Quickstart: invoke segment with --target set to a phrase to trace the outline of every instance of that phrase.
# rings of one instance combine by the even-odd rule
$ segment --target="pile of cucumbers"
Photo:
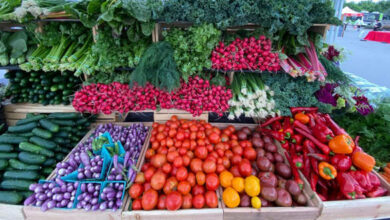
[[[62,104],[67,105],[71,103],[71,97],[80,86],[82,82],[81,82],[80,78],[76,77],[70,72],[35,72],[13,71],[5,73],[5,77],[10,80],[10,85],[6,93],[6,97],[12,97],[11,102],[14,103],[23,103],[27,102],[32,103],[39,103],[44,105],[55,104]]]
[[[28,114],[26,118],[18,121],[15,126],[9,126],[7,132],[0,136],[0,203],[17,204],[21,203],[30,193],[28,189],[30,185],[40,179],[45,179],[53,170],[57,162],[62,161],[65,157],[77,144],[88,131],[91,123],[96,117],[84,117],[79,113],[53,113],[49,114]]]

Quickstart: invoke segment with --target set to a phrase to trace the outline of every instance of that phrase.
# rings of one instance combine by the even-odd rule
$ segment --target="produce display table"
[[[364,39],[365,40],[381,42],[390,43],[390,32],[388,31],[370,31]]]

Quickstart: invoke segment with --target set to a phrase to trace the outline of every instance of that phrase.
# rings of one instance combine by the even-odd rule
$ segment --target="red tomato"
[[[193,151],[187,151],[186,155],[191,159],[195,158],[194,157],[194,155]]]
[[[134,183],[130,188],[129,190],[129,194],[132,199],[136,199],[142,195],[143,189],[143,185],[138,183]]]
[[[192,132],[196,132],[195,133],[198,131],[198,127],[195,125],[191,125],[190,127],[190,131]]]
[[[206,138],[206,135],[204,131],[198,131],[197,133],[197,137],[198,139],[202,139]]]
[[[216,132],[219,136],[221,134],[221,130],[219,128],[215,127],[212,128],[212,129],[215,134]]]
[[[141,171],[144,172],[152,165],[150,163],[146,163],[142,166]]]
[[[241,177],[241,175],[239,171],[239,169],[237,165],[235,165],[230,168],[230,172],[232,173],[234,177]]]
[[[143,172],[141,172],[137,174],[135,179],[134,182],[137,183],[143,184],[145,181],[145,177]]]
[[[156,170],[154,167],[152,167],[148,168],[144,173],[145,179],[147,182],[151,182],[150,181]]]
[[[202,172],[200,171],[196,173],[196,181],[198,185],[204,185],[206,180],[206,175]]]
[[[190,167],[192,171],[192,172],[196,173],[200,171],[202,171],[202,164],[203,164],[202,160],[198,158],[195,158],[191,160]]]
[[[142,208],[145,210],[151,210],[155,208],[158,202],[158,192],[153,189],[149,189],[143,194],[142,199]]]
[[[186,154],[187,153],[187,149],[185,148],[180,148],[179,150],[179,154],[182,156]]]
[[[174,138],[175,137],[177,133],[176,129],[170,129],[168,133],[168,136],[172,138]]]
[[[204,194],[197,194],[199,195],[195,195],[193,198],[192,203],[193,207],[198,209],[203,208],[205,203],[205,199],[203,195]]]
[[[142,203],[141,201],[143,200],[139,199],[135,199],[132,203],[132,210],[142,210]]]
[[[144,183],[143,187],[144,185],[144,191],[149,191],[147,190],[152,189],[150,182],[145,182],[147,183]]]
[[[216,191],[207,191],[205,195],[205,201],[206,205],[210,208],[217,208],[218,206],[218,198],[215,192]]]
[[[205,146],[206,144],[205,140],[203,139],[198,139],[197,141],[197,145],[200,146]],[[206,149],[207,149],[207,148],[206,147]]]
[[[188,175],[187,180],[190,184],[191,186],[192,187],[196,185],[196,178],[194,173],[190,172]]]
[[[166,180],[166,175],[162,171],[158,171],[152,176],[151,180],[151,184],[152,188],[158,191],[159,190],[163,188]]]
[[[219,143],[221,140],[220,136],[218,136],[220,135],[214,132],[212,132],[208,137],[208,138],[210,142],[210,143],[215,144]],[[211,129],[210,131],[212,131]]]
[[[256,155],[257,155],[255,150],[251,147],[247,147],[244,152],[244,157],[249,160],[252,161],[256,159]]]
[[[164,184],[163,190],[165,194],[169,194],[171,192],[176,188],[177,188],[178,182],[175,177],[169,177],[166,181],[165,186]]]
[[[168,137],[166,140],[166,144],[168,148],[169,147],[174,146],[174,140],[172,138]]]
[[[190,163],[191,159],[188,155],[183,155],[182,160],[183,158],[183,164],[186,168]]]
[[[225,155],[222,159],[222,163],[225,168],[228,169],[230,168],[230,161]]]
[[[182,208],[185,209],[190,209],[192,206],[192,195],[190,194],[186,194],[188,195],[183,196],[183,201]]]
[[[165,137],[166,136],[162,133],[158,133],[156,137],[157,141],[162,141]]]
[[[177,132],[176,136],[176,140],[180,141],[184,140],[185,135],[184,132],[178,131],[180,132]]]
[[[232,134],[231,136],[230,134],[230,139],[232,140],[236,140],[237,141],[238,140],[238,136],[236,134]]]
[[[243,152],[243,148],[239,146],[234,146],[232,149],[233,153],[236,155],[242,156]]]
[[[180,181],[186,180],[188,176],[188,172],[186,168],[185,167],[181,167],[179,168],[178,169],[176,174],[176,178],[179,182]]]
[[[160,147],[157,151],[157,153],[165,155],[168,153],[168,148],[166,147]]]
[[[162,210],[166,209],[166,195],[161,195],[159,198],[157,206],[158,209]]]
[[[204,172],[208,174],[209,173],[214,173],[216,170],[216,163],[214,161],[207,159],[209,160],[207,160],[203,162],[203,166],[202,167]]]
[[[175,191],[168,194],[166,200],[166,208],[169,210],[177,210],[182,206],[183,200],[182,196],[179,192]]]
[[[196,157],[200,158],[201,159],[205,159],[207,157],[208,153],[207,148],[204,146],[200,146],[195,149],[195,153]]]
[[[171,151],[173,152],[168,152],[167,156],[167,160],[172,163],[175,159],[175,158],[179,156],[179,153],[176,151]]]
[[[172,168],[171,164],[167,163],[166,163],[162,166],[162,170],[165,174],[169,174],[172,170]]]
[[[145,154],[145,158],[148,159],[152,158],[155,154],[155,150],[150,148],[150,149],[147,150]]]
[[[232,164],[236,165],[240,164],[241,160],[242,162],[242,157],[240,155],[236,155],[235,153],[231,159]]]
[[[225,152],[225,156],[230,159],[232,158],[234,154],[233,153],[231,150],[226,150]]]
[[[162,154],[158,154],[154,155],[151,159],[151,163],[154,167],[158,168],[162,167],[162,166],[166,161],[166,155]]]
[[[230,133],[229,134],[225,133],[221,135],[221,141],[224,142],[228,142],[229,141],[229,137]]]
[[[190,135],[190,140],[196,140],[196,132],[191,132]]]
[[[217,165],[216,173],[220,174],[221,172],[225,170],[225,169],[224,165],[220,164]]]
[[[209,144],[208,145],[207,143],[206,148],[209,153],[213,151],[214,149],[213,145]]]
[[[173,162],[173,166],[177,168],[181,167],[182,165],[183,167],[183,158],[181,156],[177,156]]]
[[[196,150],[194,149],[198,146],[197,145],[196,141],[192,140],[190,142],[190,149],[191,151]]]
[[[207,190],[211,190],[215,191],[219,186],[219,180],[218,176],[214,173],[210,173],[212,174],[207,174],[206,179],[206,188]]]
[[[203,186],[197,185],[192,188],[192,193],[194,196],[200,194],[204,194],[205,192],[205,190]]]
[[[177,187],[177,191],[179,192],[183,195],[185,195],[189,194],[191,190],[191,186],[189,182],[187,181],[183,181],[179,182],[179,183]]]
[[[224,155],[224,150],[222,149],[217,149],[216,151],[218,155],[218,157],[223,157]]]
[[[245,160],[242,160],[238,167],[239,167],[239,171],[242,177],[246,177],[251,175],[252,171],[252,168],[250,162],[248,160],[244,159]]]
[[[186,149],[189,149],[190,147],[190,140],[189,139],[185,139],[182,144],[182,147]]]

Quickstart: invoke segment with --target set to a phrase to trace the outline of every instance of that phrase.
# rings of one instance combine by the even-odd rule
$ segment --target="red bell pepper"
[[[310,114],[306,114],[308,115],[310,119],[308,124],[310,128],[313,128],[314,127],[316,123],[315,122],[314,115],[312,113],[308,113]]]
[[[295,128],[299,128],[305,131],[310,134],[311,134],[311,130],[304,124],[296,120],[293,122],[293,127]]]
[[[367,179],[366,172],[364,171],[360,171],[360,170],[358,171],[353,171],[349,172],[353,177],[359,184],[363,191],[363,193],[369,191],[371,191],[373,187],[369,179]]]
[[[292,161],[296,168],[297,167],[299,169],[303,168],[303,159],[297,155],[292,155]]]
[[[303,188],[303,185],[304,183],[300,177],[299,174],[297,167],[296,167],[291,158],[287,152],[286,150],[284,153],[284,154],[291,166],[292,173],[294,177],[294,179],[298,184],[301,189]]]
[[[380,197],[385,195],[388,194],[388,190],[384,188],[379,186],[380,187],[377,187],[368,193],[366,195],[371,198]]]
[[[320,116],[317,116],[315,120],[316,120],[316,125],[312,128],[313,134],[320,142],[324,143],[328,143],[328,141],[332,139],[334,136],[334,135],[331,129],[330,129],[323,123],[317,118]]]
[[[373,187],[377,187],[382,185],[381,184],[380,180],[377,175],[376,175],[372,172],[368,172],[367,175],[368,178]]]
[[[359,184],[353,177],[351,174],[344,172],[342,172],[337,175],[337,181],[340,187],[340,190],[347,199],[355,199],[357,196],[362,194],[362,190]]]
[[[316,192],[316,187],[318,182],[318,178],[319,178],[317,174],[312,172],[310,175],[310,185],[313,191]]]
[[[309,153],[308,156],[311,157],[315,158],[316,160],[323,161],[329,161],[329,156],[327,155],[316,153]]]
[[[327,201],[327,199],[324,195],[318,194],[319,198],[323,201]]]
[[[298,144],[299,145],[301,144],[303,140],[303,136],[299,134],[295,134],[291,136],[291,139],[292,143]]]
[[[316,174],[319,174],[318,165],[318,160],[314,159],[316,158],[311,157],[309,158],[310,160],[311,166],[313,170]]]
[[[332,164],[336,167],[337,171],[341,172],[345,172],[349,170],[351,170],[350,169],[352,165],[352,160],[350,156],[338,154],[331,158],[331,164]]]
[[[326,145],[322,143],[313,136],[310,134],[301,129],[297,128],[295,128],[296,131],[301,134],[305,137],[312,141],[324,154],[329,155],[330,151],[330,148]]]
[[[296,144],[295,147],[296,152],[302,152],[303,148],[303,146],[301,145]]]
[[[311,179],[309,178],[311,170],[310,165],[310,160],[308,156],[306,155],[308,154],[307,151],[304,151],[303,156],[303,168],[302,172],[307,179]]]
[[[304,112],[308,113],[312,112],[316,112],[318,111],[318,107],[290,107],[290,110],[293,116],[297,113],[300,112]]]
[[[281,144],[282,148],[286,150],[287,151],[289,151],[290,147],[289,149],[289,142],[284,140],[285,141],[280,142],[283,144]]]
[[[261,123],[261,127],[265,127],[272,124],[277,121],[279,121],[283,119],[283,116],[276,116],[278,117],[274,117],[269,119],[265,122],[262,124]]]
[[[277,131],[281,129],[282,127],[281,123],[279,122],[281,121],[276,121],[271,125],[272,129],[272,130]]]
[[[305,150],[306,149],[309,153],[316,153],[316,151],[315,146],[313,142],[307,139],[303,142],[303,146]]]
[[[342,134],[346,134],[348,133],[335,122],[333,120],[329,115],[330,114],[326,114],[322,116],[325,118],[327,126],[331,129],[336,136]]]

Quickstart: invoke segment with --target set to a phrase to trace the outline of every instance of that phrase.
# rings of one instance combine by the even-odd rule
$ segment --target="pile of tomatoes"
[[[256,158],[256,153],[250,141],[238,139],[235,128],[231,125],[222,130],[204,121],[192,121],[180,119],[174,116],[164,124],[154,123],[150,141],[152,146],[145,152],[145,162],[137,175],[133,185],[129,188],[129,195],[133,199],[132,206],[132,210],[144,210],[163,209],[172,210],[194,208],[214,208],[218,207],[218,199],[216,191],[220,185],[219,173],[228,170],[235,176],[247,177],[253,173],[251,164]]]

